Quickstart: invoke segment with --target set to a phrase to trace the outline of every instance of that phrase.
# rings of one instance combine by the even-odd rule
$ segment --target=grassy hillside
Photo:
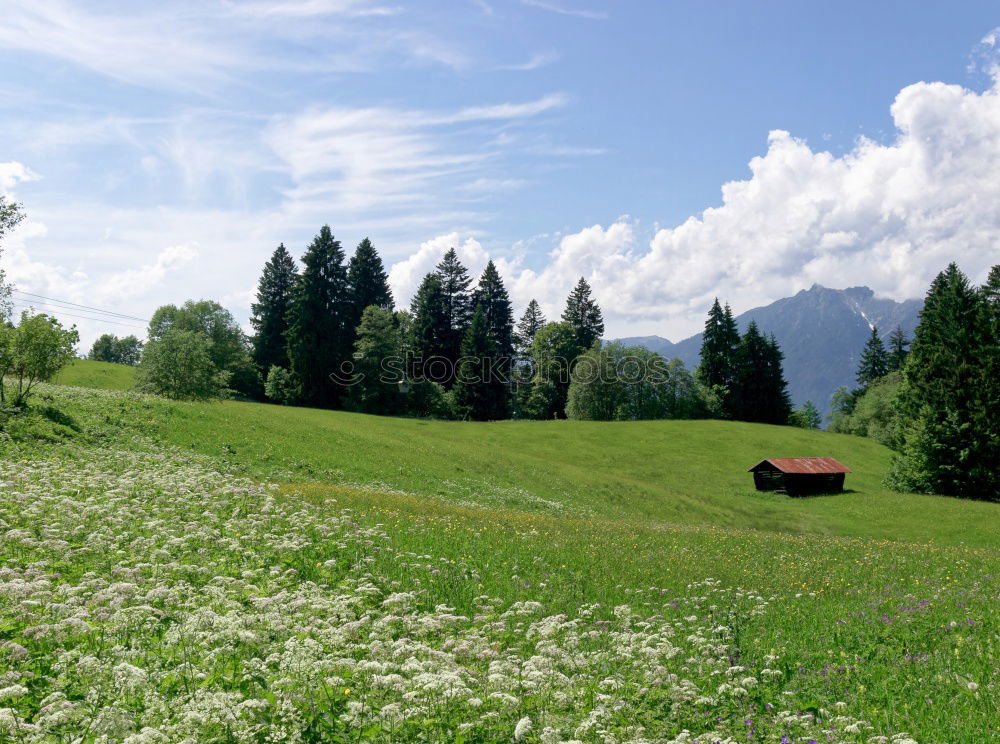
[[[53,382],[60,385],[109,390],[129,390],[135,387],[135,368],[130,366],[90,360],[76,359],[65,368],[59,372]]]
[[[890,492],[881,485],[892,452],[870,439],[793,428],[720,421],[586,422],[573,421],[476,423],[411,420],[238,402],[208,404],[168,404],[156,417],[151,429],[163,442],[220,458],[252,475],[288,481],[305,480],[376,485],[460,503],[638,521],[658,521],[810,533],[989,546],[1000,544],[1000,514],[996,505]],[[832,455],[852,469],[845,484],[850,492],[831,497],[799,499],[754,491],[748,468],[765,457]]]
[[[256,741],[255,730],[311,742],[412,740],[490,742],[599,742],[783,741],[987,742],[998,738],[996,660],[1000,654],[1000,505],[886,492],[880,483],[891,454],[875,442],[839,435],[729,422],[514,422],[487,424],[414,421],[244,403],[176,403],[141,395],[48,386],[41,392],[79,431],[68,443],[4,442],[0,436],[0,556],[15,594],[0,594],[1,638],[27,650],[12,663],[6,693],[20,725],[39,725],[22,740],[41,743],[48,730],[71,736],[85,727],[47,722],[56,710],[64,721],[86,721],[96,705],[118,741],[146,726],[169,740]],[[764,456],[831,454],[852,467],[846,494],[803,499],[754,492],[746,468]],[[100,701],[90,706],[52,707],[53,694]],[[271,487],[241,483],[233,473],[273,481]],[[72,611],[73,623],[52,621]]]

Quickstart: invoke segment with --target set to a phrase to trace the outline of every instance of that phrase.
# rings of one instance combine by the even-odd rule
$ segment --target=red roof
[[[783,473],[808,474],[848,473],[852,471],[832,457],[800,457],[796,458],[768,458],[749,469],[749,472],[755,471],[767,462]]]

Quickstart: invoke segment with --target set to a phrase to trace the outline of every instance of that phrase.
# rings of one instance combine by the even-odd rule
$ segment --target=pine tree
[[[877,327],[873,326],[871,330],[871,334],[863,350],[856,376],[857,383],[863,388],[867,388],[869,384],[887,374],[889,370],[889,359],[884,345],[878,333]]]
[[[472,280],[467,269],[459,260],[455,249],[451,247],[437,266],[435,270],[440,279],[442,296],[447,313],[448,323],[446,334],[447,343],[443,354],[453,365],[461,355],[461,346],[466,331],[470,323],[474,309],[469,288]],[[446,387],[450,387],[451,381],[447,381]]]
[[[372,306],[389,311],[393,311],[394,303],[392,293],[388,283],[388,277],[381,258],[369,239],[366,237],[360,242],[348,264],[347,279],[350,307],[350,317],[347,325],[353,333],[357,327],[366,308]]]
[[[288,314],[293,290],[298,278],[295,262],[283,244],[280,244],[265,265],[258,284],[256,302],[251,305],[251,324],[255,331],[252,341],[252,358],[262,377],[266,377],[272,366],[287,367],[289,363],[287,346]]]
[[[349,308],[344,253],[340,243],[333,236],[328,225],[324,225],[302,258],[304,269],[293,293],[289,311],[288,348],[291,367],[301,387],[301,399],[307,404],[322,407],[334,407],[340,402],[344,387],[335,379],[346,372],[343,364],[351,357],[347,321]]]
[[[701,360],[696,375],[700,382],[708,388],[722,388],[721,394],[723,411],[732,416],[734,388],[736,383],[737,357],[740,344],[740,336],[729,305],[722,307],[716,297],[706,320],[700,354]]]
[[[898,325],[889,338],[889,348],[887,354],[887,367],[889,372],[901,370],[908,354],[908,349],[909,341],[901,327]]]
[[[533,298],[529,303],[517,326],[515,337],[515,344],[518,350],[519,354],[523,355],[527,351],[539,329],[546,324],[546,320],[538,302]]]
[[[781,363],[783,355],[774,337],[767,338],[761,334],[755,321],[751,321],[740,342],[736,358],[735,374],[732,398],[732,416],[739,420],[779,424],[787,423],[791,409]]]
[[[477,307],[482,307],[486,320],[490,336],[495,345],[499,356],[509,358],[514,354],[514,328],[513,311],[507,290],[492,260],[490,260],[484,270],[477,287],[473,294],[473,304]]]
[[[432,371],[427,363],[433,359],[443,360],[446,365],[450,365],[450,314],[445,299],[440,276],[435,273],[429,273],[424,277],[418,290],[411,303],[411,336],[410,345],[413,356],[410,373],[412,377],[419,378]],[[453,370],[448,366],[438,379],[431,380],[439,383],[450,382]]]
[[[566,307],[562,315],[562,320],[570,325],[573,329],[580,352],[587,350],[600,340],[604,330],[604,325],[601,310],[591,296],[591,288],[582,276],[567,299]]]
[[[498,354],[497,346],[492,337],[490,326],[484,307],[481,303],[476,309],[462,343],[462,355],[456,382],[455,394],[458,407],[465,417],[480,421],[504,419],[508,417],[509,410],[506,380],[497,377],[492,367],[492,361]]]
[[[894,461],[887,480],[893,487],[908,490],[974,497],[994,498],[1000,487],[1000,470],[997,466],[997,453],[1000,440],[996,419],[996,383],[984,371],[990,367],[991,347],[995,355],[996,337],[984,323],[989,291],[975,291],[955,264],[951,264],[932,281],[904,370],[904,380],[900,401],[905,430],[902,454]]]

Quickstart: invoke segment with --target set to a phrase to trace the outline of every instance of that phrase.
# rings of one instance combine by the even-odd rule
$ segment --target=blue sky
[[[31,218],[6,245],[5,268],[23,290],[145,317],[159,304],[195,297],[218,298],[245,322],[259,269],[279,240],[297,255],[326,221],[349,250],[368,234],[387,259],[400,305],[447,246],[455,245],[475,271],[490,257],[497,259],[520,307],[535,295],[552,316],[579,274],[591,279],[613,335],[656,333],[678,339],[697,329],[712,296],[721,295],[741,311],[819,282],[832,286],[866,284],[894,298],[920,295],[935,272],[955,258],[977,280],[996,259],[1000,220],[993,205],[1000,160],[994,142],[1000,129],[994,63],[1000,12],[990,3],[639,2],[596,0],[445,0],[429,3],[364,0],[269,0],[136,3],[0,2],[0,189],[23,202]],[[99,323],[79,322],[86,337],[102,330]]]

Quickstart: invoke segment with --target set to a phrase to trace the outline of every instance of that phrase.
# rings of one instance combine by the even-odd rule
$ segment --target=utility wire
[[[130,320],[134,320],[146,323],[150,322],[149,319],[129,315],[71,302],[45,296],[20,290],[14,289],[14,294],[23,295],[43,300],[89,311],[117,317]]]
[[[50,314],[57,314],[75,318],[113,324],[141,330],[146,330],[145,326],[140,326],[116,320],[107,319],[107,318],[72,313],[61,308],[57,308]],[[35,305],[24,300],[14,298],[14,303],[20,306],[20,309],[26,309],[28,310],[35,309]],[[37,303],[43,305],[48,303]]]

